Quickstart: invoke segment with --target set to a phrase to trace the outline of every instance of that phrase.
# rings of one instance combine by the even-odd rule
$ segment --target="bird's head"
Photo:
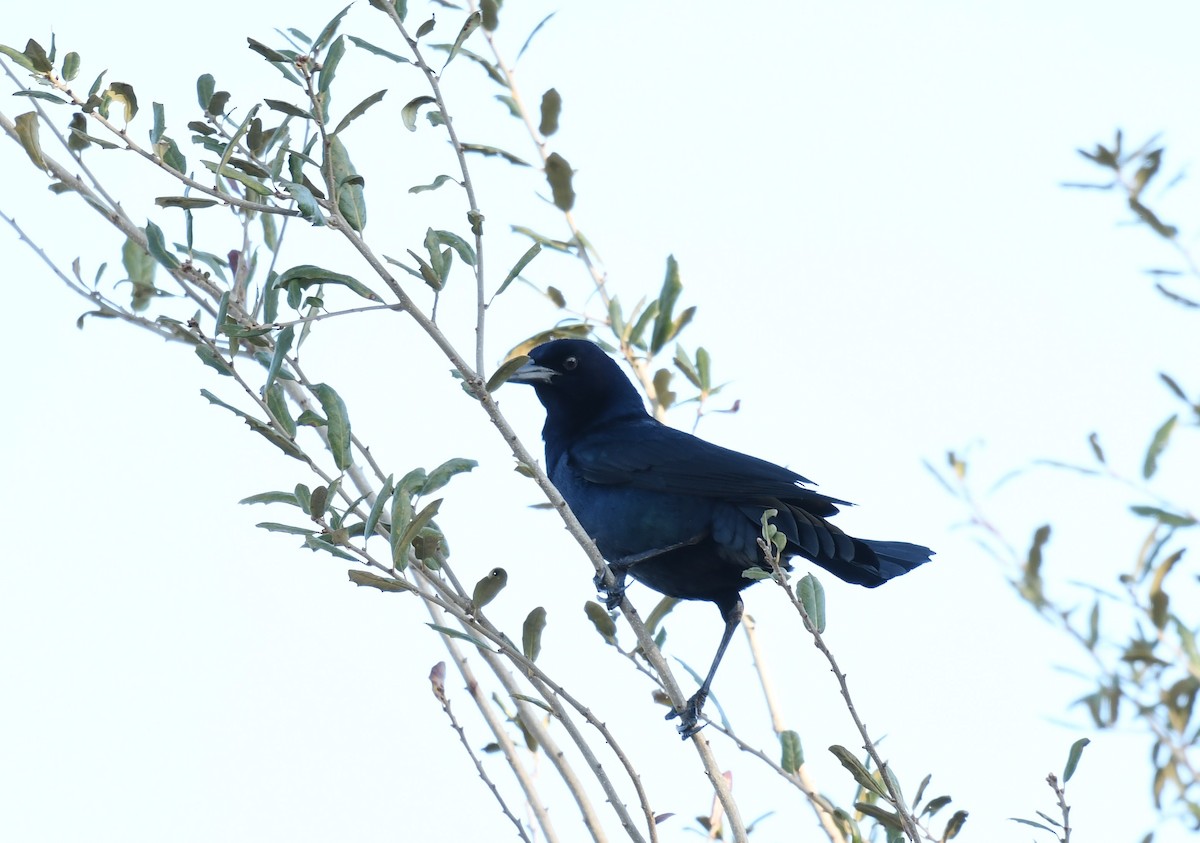
[[[545,433],[553,432],[568,433],[583,430],[595,423],[631,415],[646,414],[640,395],[615,361],[594,343],[575,339],[560,339],[543,344],[530,351],[530,362],[521,367],[509,380],[534,386],[539,399],[548,412]]]

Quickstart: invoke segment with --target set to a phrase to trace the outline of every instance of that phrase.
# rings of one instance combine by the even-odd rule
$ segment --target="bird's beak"
[[[538,365],[532,362],[527,362],[507,379],[511,382],[530,384],[546,383],[559,374],[555,369]]]

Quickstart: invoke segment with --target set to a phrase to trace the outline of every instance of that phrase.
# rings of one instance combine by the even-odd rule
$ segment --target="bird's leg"
[[[704,726],[699,721],[702,708],[709,694],[711,685],[718,667],[737,627],[741,621],[744,605],[739,595],[732,604],[724,605],[718,604],[725,622],[725,627],[709,672],[698,690],[684,705],[682,711],[672,711],[664,718],[669,720],[679,716],[681,721],[677,729],[683,739],[689,738],[698,732]]]
[[[615,583],[612,588],[606,587],[603,573],[598,573],[594,578],[594,583],[599,595],[603,597],[606,608],[610,611],[617,609],[623,598],[626,590],[627,566],[618,561],[610,563],[608,568],[612,571]]]

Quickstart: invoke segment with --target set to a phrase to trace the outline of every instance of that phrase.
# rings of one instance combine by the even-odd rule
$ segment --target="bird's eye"
[[[576,357],[572,356],[565,359],[562,364],[564,371],[572,371],[578,366],[578,362]]]

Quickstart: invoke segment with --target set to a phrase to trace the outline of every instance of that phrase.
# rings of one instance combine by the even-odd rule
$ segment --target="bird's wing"
[[[601,485],[624,485],[647,490],[748,503],[766,499],[777,499],[819,516],[834,515],[838,505],[850,505],[845,501],[825,496],[799,484],[812,483],[800,475],[772,463],[713,444],[648,418],[640,418],[611,423],[578,437],[568,450],[570,463],[584,480]]]

